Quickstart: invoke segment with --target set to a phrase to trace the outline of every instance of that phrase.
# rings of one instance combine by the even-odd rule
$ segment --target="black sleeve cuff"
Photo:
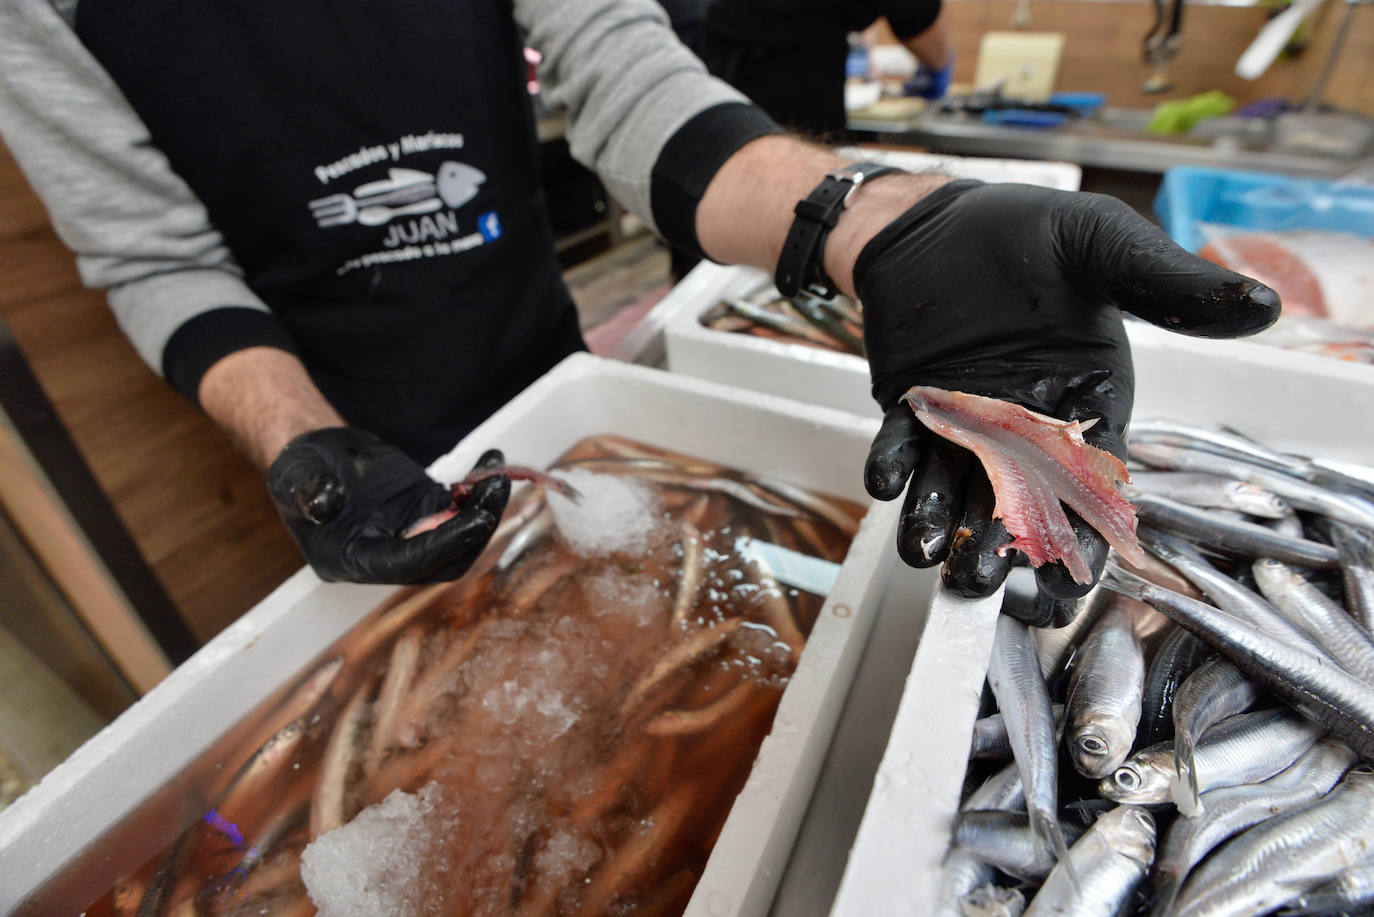
[[[255,346],[272,347],[295,354],[296,350],[286,329],[274,314],[259,309],[237,306],[226,306],[199,314],[182,324],[171,336],[164,347],[162,358],[162,373],[169,383],[199,407],[198,388],[203,375],[216,361],[233,352]]]
[[[941,11],[941,0],[924,0],[924,2],[897,4],[888,4],[894,8],[885,14],[895,36],[904,41],[923,33],[935,23]]]
[[[694,228],[696,209],[710,181],[725,162],[744,145],[763,136],[783,133],[782,129],[760,109],[746,102],[726,102],[701,111],[675,132],[662,149],[651,173],[651,206],[654,220],[664,240],[675,246],[704,256]]]

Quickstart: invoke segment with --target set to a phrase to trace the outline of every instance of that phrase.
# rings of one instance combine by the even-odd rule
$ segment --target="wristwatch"
[[[883,175],[905,171],[893,166],[870,162],[856,162],[828,173],[804,200],[799,201],[794,209],[795,217],[784,243],[775,274],[775,283],[781,295],[790,298],[802,290],[827,300],[833,298],[838,291],[823,269],[823,255],[826,238],[861,185]]]

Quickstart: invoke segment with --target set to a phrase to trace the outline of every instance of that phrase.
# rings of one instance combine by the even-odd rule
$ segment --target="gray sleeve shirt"
[[[0,0],[0,134],[47,208],[57,233],[74,252],[84,284],[105,289],[120,325],[149,365],[161,373],[165,346],[177,329],[194,317],[225,306],[268,310],[246,284],[242,272],[195,194],[174,171],[114,82],[78,39],[70,24],[75,5],[69,0]],[[671,34],[664,11],[654,0],[514,0],[514,14],[530,45],[543,53],[540,77],[544,101],[567,114],[567,136],[574,156],[600,176],[611,194],[633,213],[655,227],[654,169],[666,144],[689,122],[707,110],[745,101],[739,92],[706,74],[703,65]]]

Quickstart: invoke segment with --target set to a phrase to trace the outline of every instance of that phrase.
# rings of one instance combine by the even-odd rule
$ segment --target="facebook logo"
[[[498,214],[493,210],[477,216],[477,225],[484,242],[490,242],[500,238],[502,234],[501,224]]]

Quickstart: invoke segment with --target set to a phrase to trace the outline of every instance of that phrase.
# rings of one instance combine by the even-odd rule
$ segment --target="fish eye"
[[[1107,750],[1107,745],[1100,737],[1091,735],[1079,737],[1078,745],[1084,752],[1094,755],[1099,755],[1104,754]]]
[[[1123,789],[1130,790],[1137,789],[1140,785],[1140,779],[1137,773],[1131,767],[1123,767],[1117,769],[1113,774],[1113,779],[1116,784]]]

